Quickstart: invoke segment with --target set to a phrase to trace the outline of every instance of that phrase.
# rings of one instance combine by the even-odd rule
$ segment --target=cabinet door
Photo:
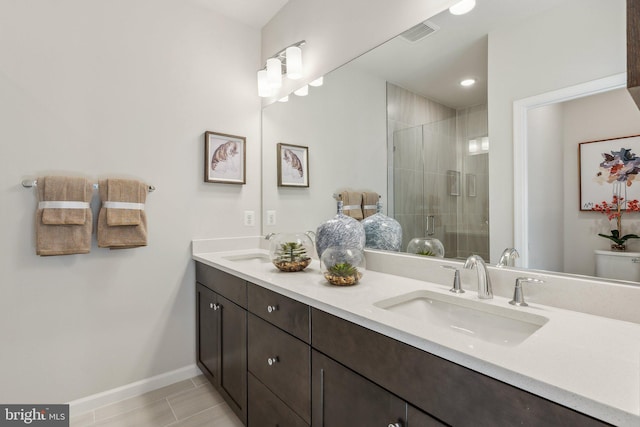
[[[408,404],[407,419],[407,427],[444,427],[447,425],[414,407]]]
[[[364,427],[398,425],[405,426],[407,406],[405,402],[371,382],[313,349],[312,354],[312,426],[317,427]]]
[[[246,424],[247,406],[247,311],[223,297],[218,295],[219,317],[220,355],[219,387],[227,402],[242,421]]]
[[[219,381],[219,323],[217,294],[202,285],[198,284],[196,288],[197,292],[197,353],[197,363],[203,372],[215,386]]]

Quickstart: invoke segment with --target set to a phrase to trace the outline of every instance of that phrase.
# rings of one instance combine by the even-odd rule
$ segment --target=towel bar
[[[29,180],[25,179],[21,183],[23,187],[27,188],[31,188],[32,187],[37,186],[37,180]],[[155,187],[151,185],[148,185],[148,192],[152,192],[155,191]],[[96,190],[99,188],[98,184],[96,183],[97,184],[93,184],[93,189]]]

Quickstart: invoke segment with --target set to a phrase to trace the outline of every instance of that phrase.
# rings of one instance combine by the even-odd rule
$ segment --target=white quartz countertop
[[[436,355],[586,414],[618,426],[640,426],[640,328],[639,324],[541,305],[530,302],[528,307],[514,307],[508,304],[509,299],[497,296],[489,300],[478,300],[476,292],[470,291],[455,297],[531,313],[548,318],[548,322],[521,343],[514,346],[505,346],[484,341],[458,333],[430,327],[409,317],[374,306],[377,301],[419,290],[426,290],[450,296],[450,285],[438,284],[367,270],[358,285],[350,287],[336,287],[328,284],[321,273],[317,259],[303,272],[289,273],[280,272],[270,263],[257,260],[235,261],[228,258],[261,252],[257,249],[229,251],[194,253],[193,259],[238,276],[246,280]],[[269,251],[261,250],[267,256]]]

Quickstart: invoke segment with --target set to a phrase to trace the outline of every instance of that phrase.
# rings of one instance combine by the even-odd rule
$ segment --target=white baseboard
[[[169,385],[173,383],[194,377],[201,374],[201,370],[194,364],[182,368],[138,381],[119,387],[92,395],[69,402],[71,414],[80,414],[91,411],[97,408],[129,398]]]

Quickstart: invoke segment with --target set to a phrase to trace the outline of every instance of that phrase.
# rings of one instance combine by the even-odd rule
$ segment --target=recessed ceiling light
[[[454,15],[461,15],[465,14],[469,12],[474,8],[476,4],[476,0],[462,0],[449,8],[450,13]]]
[[[459,84],[464,87],[466,87],[471,86],[475,84],[476,80],[472,78],[467,79],[461,80]]]

